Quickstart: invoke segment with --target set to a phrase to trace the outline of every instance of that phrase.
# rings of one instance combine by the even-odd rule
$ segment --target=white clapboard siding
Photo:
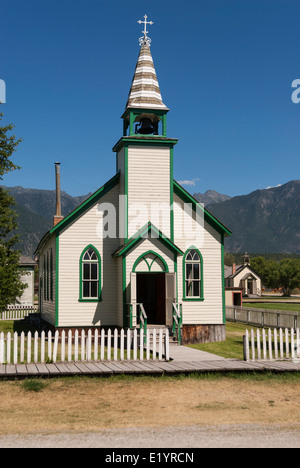
[[[252,329],[250,332],[246,330],[244,341],[244,358],[246,361],[273,360],[285,360],[290,359],[294,361],[300,362],[300,329],[287,329],[269,329],[268,330],[264,329],[260,330],[258,329],[256,333]]]
[[[23,331],[20,337],[16,331],[13,335],[9,332],[5,335],[2,331],[0,334],[0,364],[9,363],[17,364],[24,362],[28,364],[32,363],[59,362],[95,361],[120,361],[129,360],[140,361],[153,359],[154,360],[169,360],[169,336],[168,329],[163,335],[162,331],[148,330],[145,337],[143,330],[114,330],[108,329],[107,334],[103,328],[100,333],[96,330],[83,331],[80,333],[76,329],[74,335],[69,331],[68,333],[56,331],[54,334],[50,330],[46,336],[46,332],[28,332],[27,336]],[[150,346],[153,342],[153,348]]]
[[[167,236],[170,237],[170,216],[169,212],[170,202],[170,148],[160,147],[138,146],[128,146],[128,237],[132,236],[149,221],[150,221]],[[137,213],[138,207],[142,205],[143,207],[138,217],[144,215],[144,219],[140,219],[140,224],[136,225]],[[157,208],[153,209],[153,204],[159,204],[163,214],[159,215]]]
[[[107,208],[107,202],[115,206],[116,220],[118,229],[119,209],[119,186],[116,185],[97,202],[79,217],[75,222],[70,224],[67,229],[63,230],[58,237],[59,251],[58,271],[59,275],[59,293],[57,298],[58,304],[58,323],[55,325],[55,302],[45,302],[42,297],[42,314],[47,322],[60,327],[79,327],[106,326],[112,323],[122,326],[123,314],[123,302],[117,298],[120,294],[122,298],[121,281],[118,294],[116,294],[116,280],[121,263],[112,258],[112,253],[121,245],[118,235],[103,239],[102,233],[103,223],[103,213]],[[79,261],[82,253],[88,245],[93,245],[98,251],[101,257],[102,289],[101,302],[80,302],[79,282],[80,274]],[[54,234],[40,253],[41,257],[52,247],[55,253]]]
[[[183,301],[183,292],[185,286],[183,282],[183,257],[178,255],[177,264],[178,300],[183,303],[183,324],[223,324],[223,300],[222,265],[221,235],[207,223],[202,220],[197,226],[195,212],[191,221],[189,214],[184,211],[184,202],[174,193],[174,242],[184,253],[194,245],[201,252],[203,259],[203,271],[204,301]]]

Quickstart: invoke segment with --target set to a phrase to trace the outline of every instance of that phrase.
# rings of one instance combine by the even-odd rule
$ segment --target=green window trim
[[[46,301],[47,297],[47,290],[46,271],[46,256],[44,253],[43,258],[43,293],[44,301]]]
[[[51,247],[50,256],[50,299],[52,303],[54,301],[54,297],[53,293],[54,289],[53,284],[53,251]]]
[[[198,302],[203,302],[204,300],[204,279],[203,270],[204,272],[203,263],[203,257],[200,251],[195,246],[191,246],[185,253],[183,259],[183,301]],[[188,297],[186,294],[186,258],[189,253],[191,250],[195,250],[198,255],[199,255],[200,261],[200,296],[198,297]]]
[[[102,299],[102,287],[101,289],[102,282],[102,278],[101,257],[99,252],[93,245],[89,244],[83,251],[80,257],[79,266],[80,275],[79,288],[79,302],[100,302]],[[83,268],[84,262],[83,260],[84,256],[89,249],[92,249],[95,253],[97,257],[98,263],[97,261],[98,269],[98,297],[94,297],[88,298],[83,297]]]
[[[145,273],[147,273],[151,272],[151,269],[154,262],[158,259],[163,263],[164,267],[164,271],[161,272],[164,273],[168,273],[169,269],[167,264],[165,260],[157,253],[151,250],[150,250],[137,257],[139,258],[135,261],[132,272],[136,272],[137,267],[143,259],[146,264],[149,270],[141,271]],[[154,255],[154,259],[152,261],[150,265],[145,257],[150,254]],[[142,273],[138,272],[136,273]]]

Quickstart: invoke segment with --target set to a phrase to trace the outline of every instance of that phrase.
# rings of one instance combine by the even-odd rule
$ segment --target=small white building
[[[167,115],[169,110],[163,102],[154,66],[148,37],[144,34],[129,96],[123,117],[123,135],[113,148],[116,158],[116,174],[74,211],[62,219],[59,209],[53,228],[45,235],[38,246],[40,283],[40,307],[42,319],[57,329],[76,329],[98,327],[139,327],[141,303],[146,313],[148,324],[172,327],[176,311],[182,311],[183,343],[225,340],[224,238],[232,233],[200,204],[182,187],[173,179],[173,164],[174,150],[177,140],[167,136]]]
[[[251,268],[250,261],[250,256],[246,253],[243,257],[244,261],[244,265],[236,265],[225,267],[225,282],[226,288],[240,288],[243,296],[249,297],[254,296],[262,296],[262,282],[260,276]]]

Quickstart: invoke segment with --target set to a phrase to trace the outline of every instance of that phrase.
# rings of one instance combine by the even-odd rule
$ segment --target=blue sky
[[[4,177],[3,185],[47,189],[54,189],[54,161],[61,161],[62,189],[72,195],[80,195],[95,191],[115,174],[115,156],[111,149],[123,134],[121,116],[124,110],[139,51],[138,40],[143,28],[136,22],[146,14],[155,24],[148,29],[152,42],[152,53],[164,102],[171,110],[168,116],[168,136],[179,139],[174,156],[174,178],[192,184],[185,187],[192,193],[212,189],[234,196],[298,179],[300,105],[292,102],[292,82],[300,77],[299,28],[300,0],[151,0],[0,0],[1,40],[0,79],[5,81],[7,89],[6,104],[1,106],[5,123],[14,122],[16,135],[24,140],[14,158],[22,169]]]

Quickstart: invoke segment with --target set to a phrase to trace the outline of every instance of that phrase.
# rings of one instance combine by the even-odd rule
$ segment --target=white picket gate
[[[253,329],[249,332],[247,329],[244,339],[244,361],[267,360],[283,360],[290,359],[300,362],[300,328],[294,329],[283,328],[278,329],[263,329],[257,329],[256,333]]]
[[[137,361],[150,360],[169,360],[169,333],[167,329],[163,334],[162,330],[147,330],[146,337],[143,330],[117,330],[100,331],[96,329],[87,331],[82,330],[80,334],[77,329],[73,335],[72,330],[52,333],[38,332],[25,334],[23,331],[19,336],[17,332],[13,334],[0,332],[0,364],[9,363],[17,364],[22,363],[70,362],[87,361],[117,361],[132,360]]]

